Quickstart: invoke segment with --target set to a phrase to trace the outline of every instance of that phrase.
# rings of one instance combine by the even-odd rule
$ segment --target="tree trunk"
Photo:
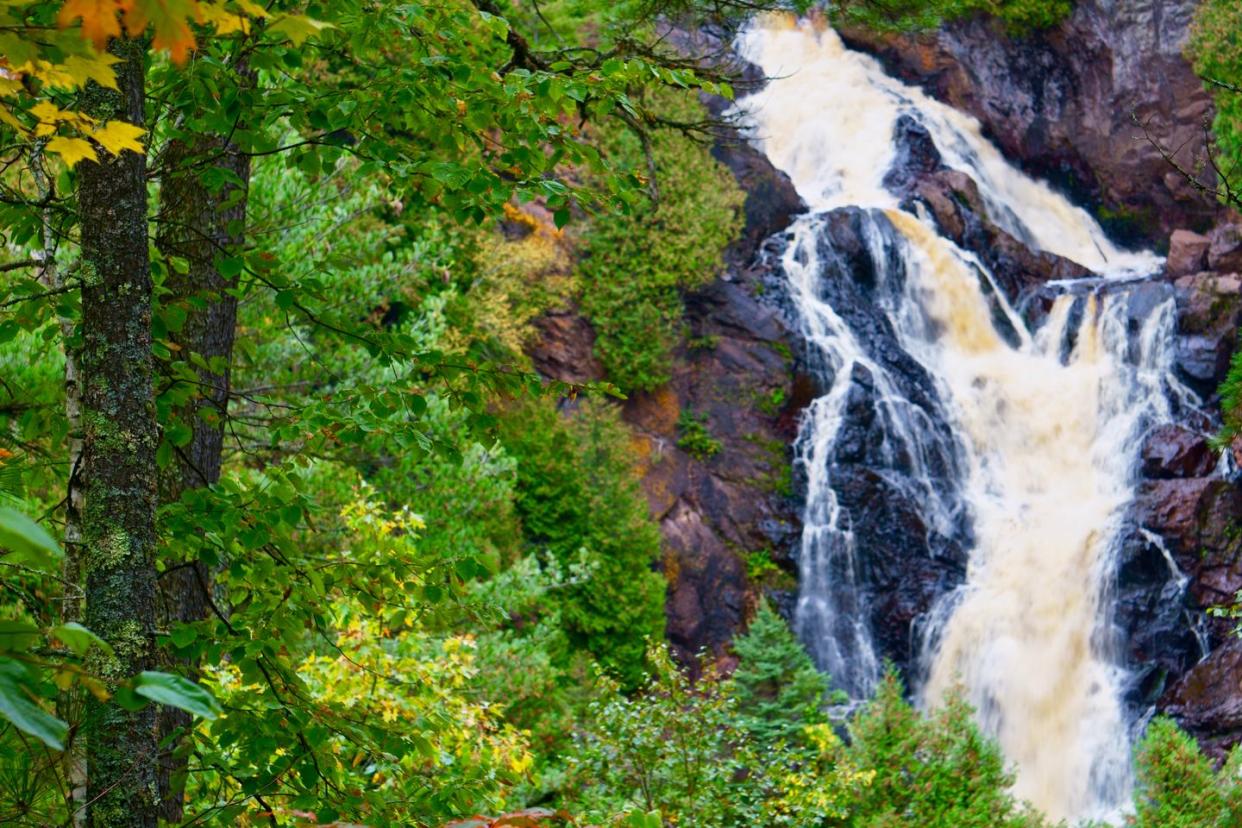
[[[170,174],[162,180],[157,245],[164,257],[180,257],[188,263],[187,273],[170,273],[166,286],[171,290],[167,302],[182,302],[188,316],[181,331],[173,336],[183,358],[195,352],[210,364],[215,358],[224,361],[219,372],[197,367],[199,386],[192,400],[173,411],[173,419],[192,428],[190,442],[177,450],[170,468],[161,476],[161,500],[175,503],[186,490],[213,485],[219,480],[229,389],[229,369],[234,339],[237,299],[224,291],[232,285],[217,268],[217,260],[240,252],[246,205],[245,185],[249,176],[249,158],[222,140],[205,138],[190,144],[174,140],[164,155]],[[207,616],[212,574],[200,561],[187,561],[161,578],[161,596],[166,624],[201,620]],[[174,823],[182,818],[185,758],[178,748],[180,736],[192,722],[188,713],[165,707],[159,712],[159,738],[170,743],[160,757],[161,818]],[[215,159],[212,166],[228,170],[244,183],[239,199],[236,185],[228,185],[214,193],[201,184],[202,159]]]
[[[171,271],[165,284],[170,292],[165,303],[178,303],[188,314],[180,332],[171,334],[183,359],[196,352],[209,364],[218,359],[221,371],[197,367],[199,387],[192,398],[173,412],[173,419],[192,428],[190,442],[176,451],[172,464],[161,476],[160,495],[164,503],[176,502],[186,490],[213,485],[219,480],[229,391],[229,372],[235,332],[237,299],[225,291],[233,284],[220,273],[219,260],[241,254],[250,168],[249,157],[221,137],[202,137],[191,143],[173,140],[163,155],[168,172],[161,181],[157,245],[164,258],[179,257],[189,265],[184,273]],[[189,714],[173,708],[160,708],[159,739],[168,746],[161,752],[159,774],[162,819],[176,823],[182,818],[186,759],[183,735],[192,722]],[[200,561],[182,561],[160,578],[163,621],[167,626],[206,618],[213,574]],[[237,180],[213,191],[203,184],[204,173],[213,168],[232,174]],[[251,83],[252,75],[243,66],[237,74],[241,85]],[[185,665],[192,676],[197,665]]]
[[[101,150],[98,163],[83,161],[78,167],[77,180],[83,273],[81,358],[83,445],[82,575],[86,583],[86,625],[112,645],[116,654],[99,661],[104,680],[114,685],[154,666],[156,606],[155,554],[157,493],[156,466],[157,430],[154,401],[151,319],[152,284],[147,241],[147,197],[144,156],[129,152],[114,157]],[[90,826],[156,826],[157,819],[155,707],[131,712],[114,703],[90,702],[86,721],[89,821]],[[107,90],[92,83],[83,94],[83,109],[98,120],[121,119],[142,126],[144,99],[144,48],[138,41],[116,40],[111,49],[123,62],[116,64],[119,90]]]

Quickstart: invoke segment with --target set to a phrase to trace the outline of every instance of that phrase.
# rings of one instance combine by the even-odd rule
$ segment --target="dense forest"
[[[722,158],[745,139],[731,102],[762,83],[730,51],[731,39],[761,13],[801,14],[879,36],[980,19],[1003,38],[1031,37],[1072,13],[1073,0],[859,0],[818,5],[777,0],[324,0],[0,0],[0,825],[291,825],[964,828],[1058,825],[1012,791],[1014,770],[961,691],[930,707],[908,693],[911,677],[890,663],[869,701],[853,699],[814,663],[778,598],[794,576],[762,549],[731,549],[752,588],[739,611],[746,625],[725,647],[689,654],[666,643],[666,597],[677,574],[641,480],[657,459],[623,414],[627,399],[661,397],[683,357],[718,345],[685,322],[686,303],[721,276],[746,225],[746,193]],[[1144,828],[1219,828],[1242,824],[1242,751],[1210,756],[1170,718],[1155,716],[1134,748],[1134,794],[1123,823]],[[1227,209],[1242,207],[1242,5],[1210,0],[1200,5],[1186,55],[1216,104],[1207,165],[1168,168]],[[589,325],[592,370],[551,375],[532,355],[550,317],[569,312]],[[707,412],[673,404],[667,415],[676,450],[707,464],[723,449]],[[769,464],[751,476],[775,498],[798,498],[786,444],[753,437]],[[1217,451],[1242,431],[1242,355],[1220,390]],[[773,421],[794,416],[791,391],[776,387],[733,402]]]

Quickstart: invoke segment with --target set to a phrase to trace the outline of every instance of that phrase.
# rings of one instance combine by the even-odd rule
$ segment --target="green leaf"
[[[35,567],[44,566],[52,560],[58,560],[63,557],[63,553],[56,541],[40,526],[30,518],[10,508],[0,506],[0,549],[8,549],[11,553],[10,562],[22,562]]]
[[[0,652],[28,649],[41,638],[39,628],[29,623],[21,621],[0,621]]]
[[[167,673],[151,671],[144,671],[136,678],[133,689],[135,693],[159,703],[178,708],[207,719],[215,720],[221,712],[219,704],[211,693],[201,686],[183,677]]]
[[[97,646],[109,655],[113,654],[113,648],[105,641],[87,628],[76,622],[69,622],[50,629],[50,634],[63,643],[73,652],[78,655],[86,655],[92,645]]]
[[[28,669],[20,663],[11,659],[0,657],[0,716],[7,720],[15,727],[39,740],[49,747],[59,751],[64,749],[64,741],[68,733],[68,724],[46,712],[32,700],[29,687],[34,682]]]

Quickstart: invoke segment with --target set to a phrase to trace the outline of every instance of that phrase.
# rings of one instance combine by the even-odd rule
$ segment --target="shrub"
[[[1242,750],[1235,749],[1224,767],[1218,773],[1194,740],[1179,729],[1171,719],[1157,718],[1150,725],[1136,753],[1137,778],[1135,828],[1220,828],[1242,824]]]
[[[712,436],[707,427],[707,415],[699,414],[686,409],[681,415],[678,422],[679,437],[676,445],[701,461],[709,459],[719,453],[722,449],[722,443]]]
[[[1006,770],[1000,748],[980,732],[972,717],[974,712],[960,696],[949,697],[941,707],[924,717],[904,699],[902,686],[894,669],[889,669],[874,698],[850,725],[850,754],[858,769],[875,773],[854,810],[852,828],[885,828],[910,825],[925,828],[1035,828],[1044,824],[1040,817],[1008,793],[1014,777]]]
[[[747,772],[757,766],[746,731],[739,729],[735,700],[709,670],[696,685],[673,662],[663,644],[649,649],[652,677],[639,693],[629,696],[616,692],[592,705],[590,718],[581,737],[575,762],[580,780],[573,809],[600,823],[617,813],[659,811],[666,825],[691,825],[701,828],[757,825],[762,792],[759,775]]]

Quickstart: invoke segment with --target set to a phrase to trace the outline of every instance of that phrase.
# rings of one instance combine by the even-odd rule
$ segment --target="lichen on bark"
[[[111,686],[155,665],[156,442],[151,323],[152,284],[147,239],[147,199],[145,157],[128,151],[116,156],[101,152],[98,162],[83,162],[78,168],[77,195],[81,227],[81,253],[85,268],[95,276],[82,288],[82,417],[83,421],[81,577],[85,580],[86,625],[114,646],[114,654],[96,666]],[[116,704],[92,700],[86,715],[88,825],[97,826],[155,826],[158,800],[152,756],[156,753],[155,711],[150,707],[131,712]],[[145,47],[139,41],[116,40],[110,48],[118,58],[116,91],[92,84],[83,92],[81,109],[98,119],[122,119],[137,125],[143,124]]]

